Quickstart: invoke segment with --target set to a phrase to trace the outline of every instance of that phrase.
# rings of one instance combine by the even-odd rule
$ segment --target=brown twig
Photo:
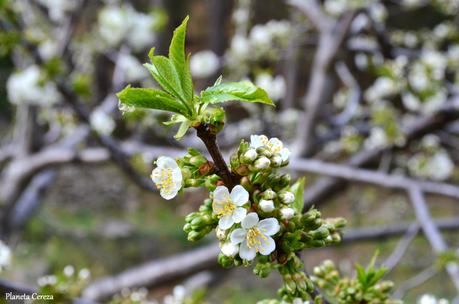
[[[231,189],[238,184],[238,180],[236,176],[232,173],[230,171],[221,153],[216,140],[216,136],[209,125],[202,122],[199,126],[195,127],[197,132],[197,136],[202,140],[206,147],[214,162],[218,174],[223,180],[226,186]]]

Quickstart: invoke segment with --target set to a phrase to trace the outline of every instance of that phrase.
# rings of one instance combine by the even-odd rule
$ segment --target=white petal
[[[164,199],[169,200],[173,198],[177,195],[178,191],[178,190],[167,191],[167,190],[163,188],[163,189],[160,190],[160,194]]]
[[[231,200],[235,205],[240,206],[248,202],[249,198],[249,194],[242,185],[238,185],[234,187],[231,192]]]
[[[239,207],[235,209],[232,215],[232,217],[235,223],[240,223],[245,217],[247,213],[247,210],[245,208]]]
[[[257,226],[263,234],[270,236],[275,234],[279,231],[280,227],[277,219],[275,218],[268,218],[260,221]]]
[[[260,136],[256,135],[251,135],[250,139],[251,141],[250,145],[251,147],[256,149],[257,148],[261,146],[263,146],[263,144],[261,140]]]
[[[243,259],[248,260],[252,260],[254,259],[256,255],[256,251],[255,247],[250,248],[248,247],[246,242],[242,242],[242,243],[240,246],[239,252],[239,256]]]
[[[214,198],[214,201],[225,201],[229,199],[230,197],[230,195],[227,187],[223,186],[218,186],[215,190],[213,194]]]
[[[243,219],[241,225],[244,229],[248,229],[253,227],[258,223],[259,219],[257,213],[253,212],[251,212]]]
[[[291,153],[289,149],[287,148],[283,148],[280,152],[281,157],[283,161],[285,161],[289,158]]]
[[[269,140],[268,145],[269,146],[276,149],[276,148],[278,149],[282,149],[283,147],[283,143],[278,138],[274,137]]]
[[[219,223],[218,225],[220,229],[225,230],[230,228],[234,223],[234,221],[231,215],[225,215],[220,218]]]
[[[180,169],[180,168],[177,167],[177,168],[172,171],[172,179],[176,182],[177,182],[181,183],[182,181],[182,173]]]
[[[178,167],[178,165],[174,159],[170,157],[165,156],[161,156],[157,159],[156,164],[157,166],[161,168],[169,168],[174,169]]]
[[[155,184],[156,183],[157,183],[161,181],[161,174],[162,176],[161,172],[163,169],[158,167],[156,168],[152,171],[151,178]]]
[[[265,238],[260,237],[259,240],[261,241],[261,245],[258,247],[258,251],[263,255],[268,255],[275,250],[275,241],[269,236],[265,235]]]
[[[238,228],[231,233],[230,237],[231,243],[236,244],[238,244],[244,241],[245,241],[246,237],[246,232],[244,229]]]

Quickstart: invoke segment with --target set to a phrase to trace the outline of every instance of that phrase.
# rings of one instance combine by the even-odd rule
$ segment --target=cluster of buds
[[[196,241],[201,239],[214,229],[217,223],[217,219],[212,213],[212,199],[206,199],[200,207],[198,211],[188,214],[185,218],[186,223],[183,228],[184,232],[187,233],[187,237],[189,241]]]
[[[311,280],[302,270],[304,266],[300,258],[293,254],[288,261],[280,270],[283,280],[283,285],[278,291],[279,295],[285,300],[291,302],[296,298],[305,299],[313,292],[314,288],[313,282]]]
[[[214,164],[205,157],[202,153],[195,149],[189,147],[187,154],[181,158],[177,159],[177,162],[181,169],[183,177],[184,183],[184,188],[193,187],[205,187],[210,190],[214,190],[220,178],[215,172],[215,168]]]
[[[390,298],[394,284],[390,281],[384,281],[380,279],[386,272],[384,268],[375,268],[371,264],[366,270],[357,264],[357,271],[358,275],[356,278],[342,277],[335,265],[332,261],[326,260],[321,265],[314,268],[314,275],[312,279],[317,286],[328,293],[338,304],[354,303],[385,304],[399,304],[404,303],[400,300]]]
[[[289,162],[290,151],[284,147],[282,142],[276,138],[269,139],[263,135],[252,135],[250,144],[243,140],[241,142],[237,151],[231,156],[230,163],[233,171],[242,176],[246,176],[254,172],[261,172],[273,169],[287,166]]]

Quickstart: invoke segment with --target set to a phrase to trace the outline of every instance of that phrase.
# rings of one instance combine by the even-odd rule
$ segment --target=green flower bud
[[[248,167],[246,166],[248,165],[240,165],[236,167],[232,170],[235,172],[239,175],[242,176],[246,176],[250,174],[250,171]]]
[[[267,157],[263,156],[261,156],[254,162],[254,166],[257,171],[260,170],[264,170],[270,167],[270,161]]]
[[[190,223],[186,223],[183,228],[183,231],[187,233],[188,233],[192,230],[191,225]]]
[[[317,229],[309,232],[309,233],[313,239],[320,240],[322,240],[326,238],[330,235],[329,230],[324,227],[321,227]]]
[[[266,200],[271,200],[275,199],[277,195],[276,196],[276,191],[275,193],[272,189],[269,189],[265,190],[262,194],[262,198]]]
[[[232,267],[234,264],[234,259],[231,257],[225,256],[224,254],[220,253],[218,256],[218,262],[222,267],[227,268]]]
[[[203,164],[207,162],[207,160],[204,156],[200,155],[198,156],[194,156],[190,158],[189,163],[194,166],[198,167]]]
[[[271,152],[267,147],[263,146],[259,147],[256,150],[257,153],[264,156],[268,158],[271,158],[272,157],[272,153]]]
[[[275,168],[277,168],[281,166],[283,161],[282,160],[281,156],[277,154],[275,155],[274,155],[270,158],[271,162],[271,166]]]
[[[280,200],[285,204],[290,204],[294,202],[295,198],[294,194],[292,192],[286,191],[282,191],[279,195]]]
[[[289,220],[293,217],[295,212],[293,208],[281,208],[280,210],[281,218],[285,220]]]

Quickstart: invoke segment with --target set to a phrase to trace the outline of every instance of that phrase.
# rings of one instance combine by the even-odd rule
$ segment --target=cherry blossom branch
[[[216,136],[211,130],[209,124],[202,123],[196,127],[197,135],[203,142],[212,158],[216,167],[218,175],[222,178],[226,186],[231,189],[239,183],[237,177],[231,173],[221,153],[216,140]]]

